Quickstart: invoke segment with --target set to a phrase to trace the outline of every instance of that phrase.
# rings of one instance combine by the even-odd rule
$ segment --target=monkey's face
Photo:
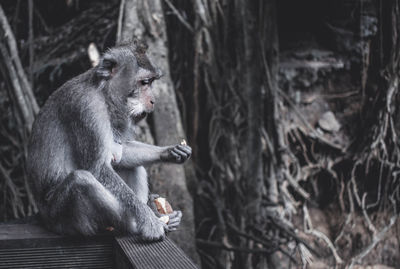
[[[153,66],[147,57],[144,50],[138,51],[135,47],[125,46],[109,50],[101,60],[96,72],[101,79],[106,81],[105,87],[106,97],[115,107],[124,112],[136,123],[145,118],[147,114],[151,113],[154,109],[155,101],[152,85],[155,80],[161,77],[161,72]]]
[[[136,73],[135,80],[132,82],[136,85],[133,85],[132,90],[128,95],[127,100],[127,105],[129,116],[136,122],[138,122],[144,118],[150,113],[154,110],[155,100],[152,85],[155,80],[159,77],[159,75],[147,69],[139,68]]]

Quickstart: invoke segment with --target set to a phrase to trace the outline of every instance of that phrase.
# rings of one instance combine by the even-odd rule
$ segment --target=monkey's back
[[[87,94],[84,94],[83,90],[90,91],[90,88],[84,89],[77,87],[76,81],[83,81],[88,80],[89,73],[87,72],[67,82],[54,92],[50,96],[38,114],[33,125],[28,147],[27,171],[29,176],[29,180],[32,187],[39,206],[44,203],[46,193],[44,193],[61,180],[65,178],[69,173],[77,168],[75,163],[71,145],[70,144],[69,133],[71,133],[63,122],[67,120],[72,121],[77,120],[73,114],[78,113],[84,110],[85,100],[83,100]]]

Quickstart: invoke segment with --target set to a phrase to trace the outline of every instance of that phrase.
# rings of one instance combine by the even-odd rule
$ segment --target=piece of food
[[[114,231],[114,227],[110,226],[105,228],[107,229],[106,230],[111,232]]]
[[[183,139],[180,144],[183,145],[187,145],[187,141],[186,143],[185,139]]]
[[[159,219],[166,224],[168,224],[169,220],[169,216],[165,215],[166,216],[161,216]]]
[[[165,198],[161,197],[160,197],[156,199],[155,198],[154,202],[156,206],[157,210],[160,214],[169,214],[173,213],[173,210],[171,206],[168,201]]]

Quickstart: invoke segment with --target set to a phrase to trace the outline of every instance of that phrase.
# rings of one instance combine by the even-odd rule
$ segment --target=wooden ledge
[[[185,253],[174,244],[171,240],[167,238],[162,241],[150,243],[141,241],[134,237],[115,237],[109,234],[99,235],[93,237],[65,236],[57,235],[48,231],[37,225],[29,224],[4,224],[0,226],[0,269],[23,268],[132,268],[138,269],[147,268],[155,269],[180,268],[194,269],[198,267],[187,257]]]

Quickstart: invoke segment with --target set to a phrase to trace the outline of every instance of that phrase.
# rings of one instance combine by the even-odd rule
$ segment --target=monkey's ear
[[[96,75],[101,79],[103,79],[108,80],[112,78],[115,73],[116,69],[116,62],[115,60],[110,58],[104,57],[105,58],[101,58],[100,62],[96,69]]]

